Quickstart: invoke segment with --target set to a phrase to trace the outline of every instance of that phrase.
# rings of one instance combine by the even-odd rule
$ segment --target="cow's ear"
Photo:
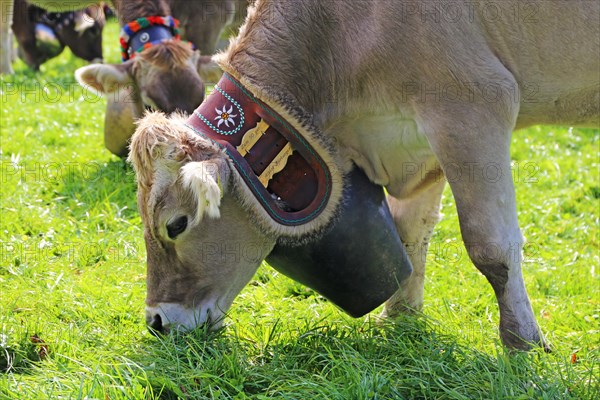
[[[210,84],[216,84],[219,80],[223,72],[216,62],[212,61],[212,56],[200,55],[199,51],[196,51],[195,58],[197,71],[204,82]]]
[[[220,218],[220,212],[219,207],[223,193],[223,171],[220,170],[222,166],[220,162],[211,160],[197,162],[189,162],[182,167],[180,173],[183,186],[192,192],[197,202],[196,214],[194,219],[194,223],[198,223],[205,214],[211,218]]]
[[[75,73],[75,77],[82,86],[95,92],[103,94],[111,93],[116,91],[121,87],[130,85],[133,81],[130,71],[133,64],[131,60],[122,64],[93,64],[77,69]]]

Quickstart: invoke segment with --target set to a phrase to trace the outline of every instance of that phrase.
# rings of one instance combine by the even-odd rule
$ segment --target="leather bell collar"
[[[307,242],[296,245],[287,242],[277,244],[266,260],[272,267],[293,279],[313,289],[328,299],[353,317],[359,317],[373,310],[392,296],[412,273],[412,265],[395,227],[382,187],[370,182],[362,170],[355,168],[348,176],[344,193],[344,200],[340,206],[339,215],[323,235]]]
[[[276,111],[250,93],[239,81],[225,73],[212,94],[208,96],[186,123],[197,133],[217,143],[228,155],[240,176],[251,192],[271,218],[281,225],[296,226],[306,224],[319,216],[325,208],[332,193],[332,184],[333,178],[329,167],[310,143]]]
[[[231,160],[248,195],[265,211],[261,217],[291,229],[312,233],[311,222],[323,214],[331,213],[324,223],[327,227],[318,234],[295,240],[285,229],[273,230],[281,240],[267,258],[267,262],[277,270],[317,291],[354,317],[361,316],[377,307],[390,297],[412,273],[412,266],[394,224],[382,187],[370,182],[362,170],[355,167],[343,180],[331,159],[326,162],[327,152],[317,146],[309,131],[301,133],[291,116],[284,118],[285,111],[278,112],[255,96],[244,84],[226,72],[214,90],[187,121],[187,125],[197,133],[219,145]]]

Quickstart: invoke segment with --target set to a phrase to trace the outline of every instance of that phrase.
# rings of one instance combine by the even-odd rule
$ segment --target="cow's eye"
[[[185,231],[186,227],[187,229],[188,220],[186,216],[182,216],[177,218],[171,222],[167,224],[167,232],[170,239],[174,239],[180,234]]]

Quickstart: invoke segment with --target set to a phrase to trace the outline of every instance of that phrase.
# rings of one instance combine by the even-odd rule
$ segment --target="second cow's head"
[[[78,69],[76,73],[77,80],[85,87],[105,95],[124,95],[128,99],[118,99],[122,102],[131,102],[135,117],[141,117],[145,109],[161,110],[168,113],[179,111],[190,113],[203,101],[205,92],[204,81],[208,79],[215,79],[211,75],[219,75],[217,65],[211,62],[210,56],[201,56],[199,52],[192,49],[189,43],[177,40],[168,40],[145,50],[135,57],[121,64],[94,64]]]

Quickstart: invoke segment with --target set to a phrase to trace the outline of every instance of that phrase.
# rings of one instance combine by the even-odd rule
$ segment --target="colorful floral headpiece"
[[[137,49],[134,48],[130,56],[129,51],[129,43],[132,37],[139,31],[152,26],[163,26],[169,28],[175,40],[180,40],[179,21],[171,16],[151,16],[149,17],[139,18],[126,24],[122,29],[120,36],[121,54],[123,62],[135,57],[135,55],[152,46],[165,40],[165,39],[144,43],[144,45]]]

